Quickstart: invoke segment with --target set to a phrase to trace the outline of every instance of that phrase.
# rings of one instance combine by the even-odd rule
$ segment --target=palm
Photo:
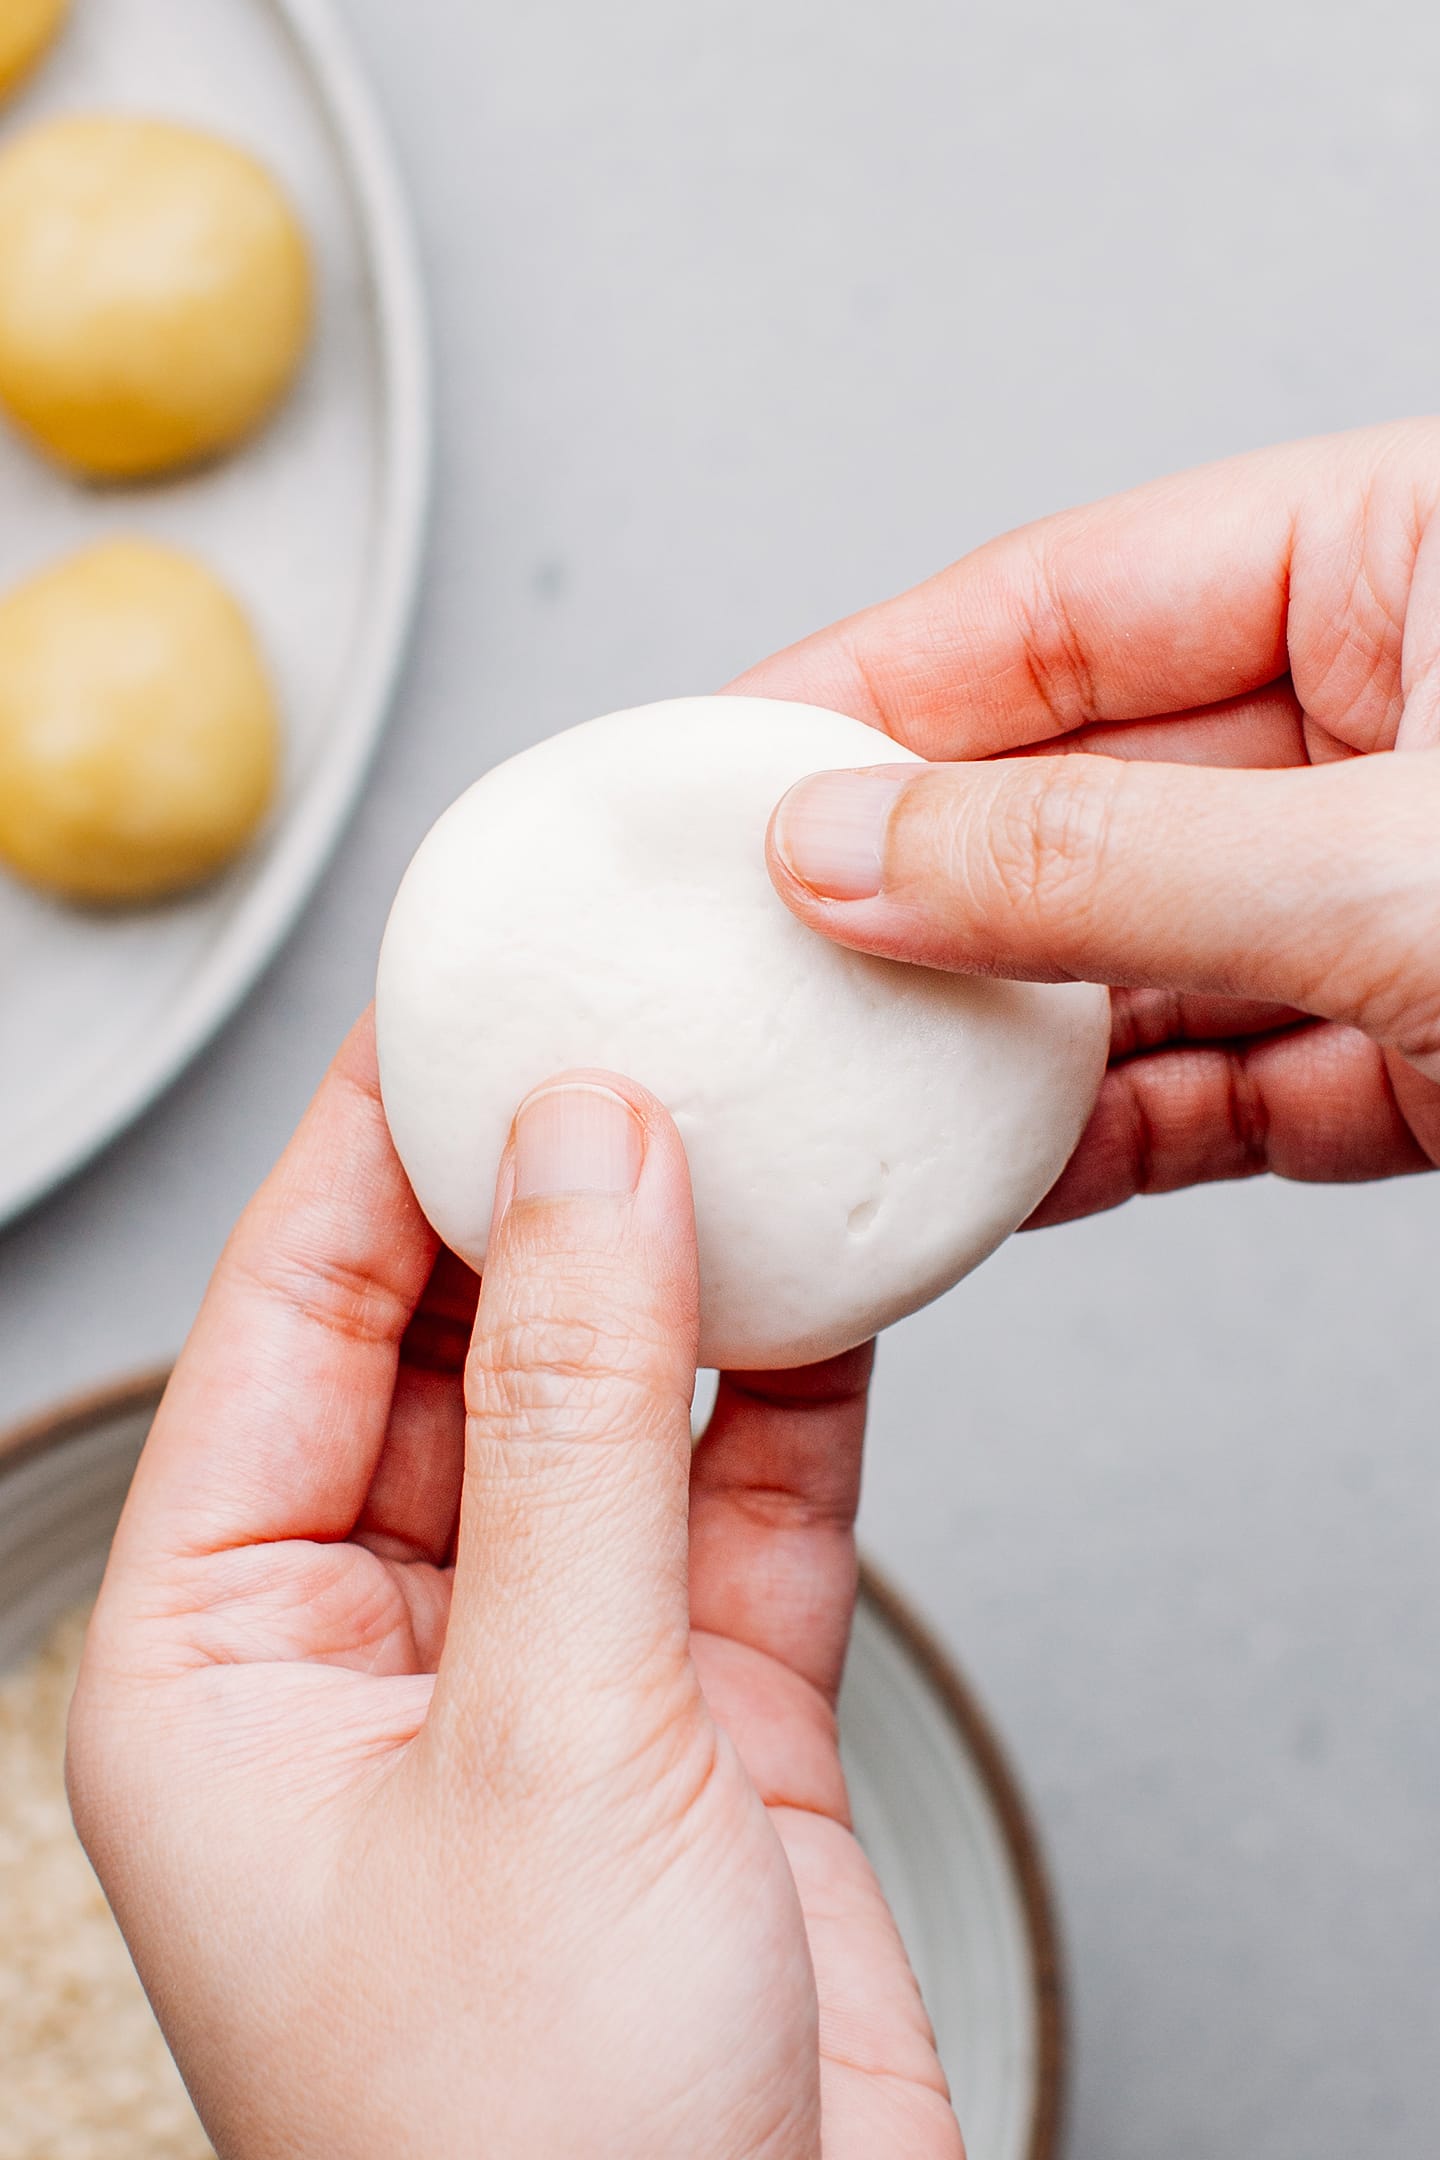
[[[705,1875],[737,1866],[750,1894],[766,1885],[782,1935],[797,1894],[803,1923],[760,2011],[769,2016],[777,1984],[818,1996],[827,2160],[867,2160],[876,2151],[903,2151],[919,2160],[950,2160],[962,2151],[927,2018],[879,1885],[850,1827],[834,1713],[855,1590],[854,1521],[869,1353],[858,1353],[812,1372],[725,1380],[708,1436],[695,1455],[691,1513],[692,1654],[703,1706],[730,1745],[720,1751],[729,1773],[708,1784],[684,1866]],[[308,1768],[322,1787],[363,1773],[380,1751],[403,1748],[422,1724],[449,1622],[464,1456],[464,1366],[479,1284],[455,1260],[440,1258],[403,1336],[387,1419],[344,1536],[289,1536],[210,1551],[188,1563],[184,1631],[213,1677],[211,1732],[218,1748],[229,1731],[265,1730],[273,1778],[284,1791]],[[347,1409],[357,1426],[367,1411],[358,1393]]]

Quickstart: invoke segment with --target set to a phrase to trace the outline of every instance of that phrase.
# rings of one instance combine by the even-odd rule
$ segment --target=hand
[[[69,1771],[77,1822],[222,2160],[572,2160],[962,2159],[960,2141],[920,2000],[880,1891],[849,1829],[833,1712],[856,1588],[853,1536],[869,1353],[792,1375],[727,1378],[692,1472],[690,1433],[698,1291],[688,1183],[678,1135],[653,1099],[600,1075],[542,1090],[522,1108],[501,1174],[499,1231],[483,1288],[436,1252],[388,1142],[366,1024],[344,1050],[288,1154],[236,1230],[147,1444],[94,1619],[72,1720]]]
[[[1005,760],[884,776],[809,780],[787,798],[772,831],[772,872],[783,898],[813,928],[854,948],[950,968],[1117,985],[1112,1063],[1089,1133],[1036,1221],[1064,1220],[1149,1192],[1265,1171],[1303,1180],[1368,1180],[1440,1163],[1440,424],[1430,420],[1248,456],[1057,517],[992,543],[918,590],[814,638],[747,675],[736,689],[830,705],[865,719],[931,760]]]

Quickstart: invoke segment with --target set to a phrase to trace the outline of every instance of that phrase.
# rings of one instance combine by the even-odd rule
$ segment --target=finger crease
[[[1041,550],[1033,557],[1037,599],[1022,602],[1021,641],[1027,674],[1037,696],[1060,734],[1100,718],[1095,675],[1070,610],[1047,556]]]
[[[367,1347],[397,1341],[410,1318],[410,1300],[360,1267],[336,1258],[309,1257],[280,1262],[272,1257],[260,1265],[246,1264],[243,1272],[264,1297],[278,1299],[305,1323]]]
[[[1237,1147],[1240,1161],[1253,1172],[1263,1172],[1269,1168],[1269,1116],[1264,1094],[1257,1084],[1244,1051],[1233,1051],[1226,1058],[1226,1120]]]
[[[803,1531],[840,1530],[848,1534],[853,1527],[855,1511],[853,1500],[841,1495],[830,1501],[777,1486],[723,1483],[707,1487],[705,1497],[722,1500],[763,1528]]]
[[[741,1381],[733,1375],[726,1375],[729,1390],[735,1395],[770,1408],[799,1413],[836,1409],[864,1400],[870,1385],[867,1378],[859,1384],[849,1384],[836,1388],[823,1387],[815,1392],[801,1395],[786,1391],[783,1387],[767,1385],[763,1379]]]
[[[1130,1096],[1131,1118],[1130,1151],[1133,1168],[1132,1176],[1133,1188],[1137,1193],[1149,1194],[1155,1191],[1156,1133],[1144,1099],[1143,1089],[1137,1087]]]

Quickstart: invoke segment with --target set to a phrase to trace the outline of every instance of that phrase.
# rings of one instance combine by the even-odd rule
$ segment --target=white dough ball
[[[791,917],[769,882],[764,845],[773,808],[793,782],[816,770],[910,762],[911,754],[858,721],[797,703],[695,697],[616,714],[550,739],[486,775],[442,817],[417,854],[394,905],[380,962],[377,1019],[382,1092],[396,1146],[424,1211],[445,1242],[477,1269],[486,1255],[498,1166],[514,1113],[526,1092],[568,1068],[601,1067],[640,1081],[671,1110],[688,1151],[700,1237],[703,1365],[748,1369],[787,1368],[844,1351],[928,1302],[977,1265],[1030,1214],[1064,1168],[1090,1114],[1107,1059],[1108,994],[1090,985],[1040,986],[939,974],[835,948]]]

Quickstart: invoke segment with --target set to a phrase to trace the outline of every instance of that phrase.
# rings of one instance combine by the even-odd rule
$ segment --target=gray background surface
[[[622,703],[715,686],[770,648],[926,573],[998,528],[1171,468],[1269,440],[1433,405],[1440,290],[1434,271],[1440,14],[1411,0],[1049,5],[943,0],[628,0],[607,9],[568,0],[350,0],[348,11],[389,110],[416,201],[438,326],[443,451],[432,571],[414,659],[375,782],[321,896],[261,989],[207,1057],[120,1147],[0,1243],[0,1417],[172,1352],[231,1219],[281,1143],[367,986],[389,894],[431,816],[486,763],[541,733]],[[868,1545],[936,1621],[993,1706],[1037,1800],[1064,1902],[1078,2013],[1075,2160],[1291,2160],[1320,2151],[1429,2152],[1440,2125],[1440,1763],[1434,1258],[1440,1190],[1415,1183],[1335,1194],[1257,1186],[1180,1197],[1011,1245],[975,1282],[888,1342],[879,1389],[865,1523]]]

